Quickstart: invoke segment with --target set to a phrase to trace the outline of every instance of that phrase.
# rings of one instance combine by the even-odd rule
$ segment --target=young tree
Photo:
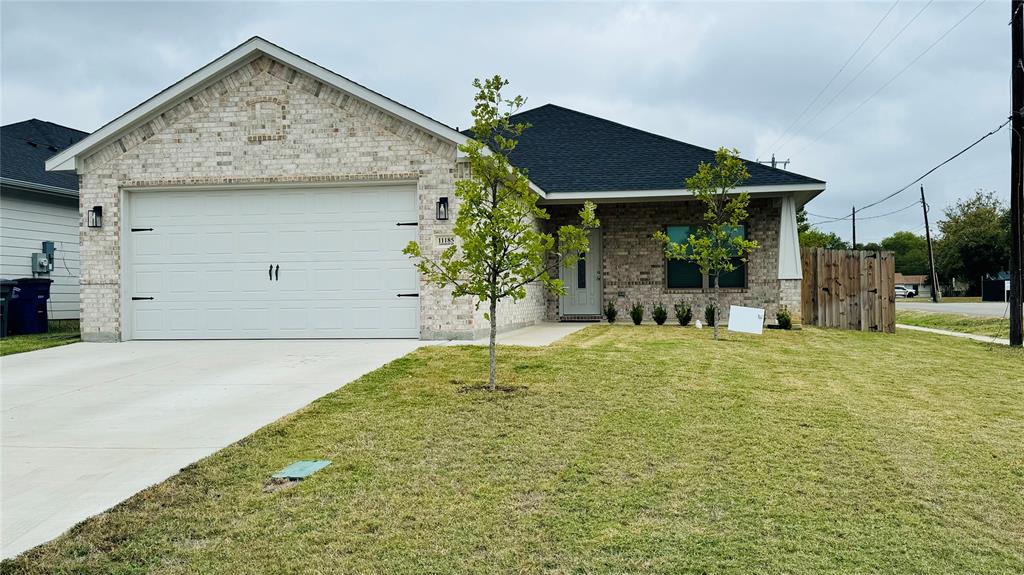
[[[759,246],[756,241],[748,240],[736,232],[741,224],[748,216],[749,195],[745,192],[735,193],[735,189],[743,184],[750,176],[738,151],[721,148],[716,152],[714,165],[701,162],[695,174],[686,180],[686,186],[704,206],[703,224],[696,234],[691,234],[686,242],[675,243],[661,230],[654,234],[655,239],[663,243],[667,258],[694,262],[705,276],[711,281],[714,292],[714,302],[720,318],[721,311],[719,278],[721,274],[733,271],[736,266],[734,258],[738,258],[745,262],[748,254]],[[717,318],[713,327],[713,338],[717,340],[719,322]]]
[[[453,228],[456,244],[448,248],[435,260],[425,255],[417,242],[410,242],[404,250],[406,254],[417,259],[416,267],[429,283],[442,287],[453,287],[453,297],[472,296],[477,307],[485,301],[488,305],[487,319],[490,323],[489,354],[489,390],[496,390],[496,339],[498,302],[507,298],[518,300],[525,298],[527,285],[536,282],[558,295],[564,293],[563,283],[557,276],[558,266],[574,264],[589,249],[588,230],[598,226],[594,203],[586,202],[580,212],[581,226],[564,225],[557,230],[557,237],[540,230],[540,222],[549,218],[548,212],[537,205],[538,196],[530,189],[527,176],[510,163],[508,156],[515,150],[520,136],[530,126],[512,121],[512,116],[526,103],[522,95],[506,100],[501,91],[509,82],[498,75],[483,81],[475,80],[472,85],[478,90],[473,111],[473,138],[459,148],[468,158],[469,176],[455,184],[457,214]]]

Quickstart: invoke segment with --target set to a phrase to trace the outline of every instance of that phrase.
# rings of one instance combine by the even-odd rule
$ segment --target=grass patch
[[[49,323],[49,333],[43,334],[8,336],[10,337],[0,338],[0,356],[48,348],[79,342],[80,338],[79,324],[77,320],[54,320]]]
[[[267,427],[0,567],[6,573],[739,573],[1024,573],[1024,352],[924,333],[879,334],[828,330],[770,331],[761,337],[727,333],[723,342],[711,341],[709,331],[675,327],[602,325],[588,328],[549,348],[500,348],[499,382],[529,391],[513,393],[460,392],[461,387],[483,381],[488,366],[485,347],[425,347]],[[331,459],[334,464],[286,490],[263,493],[268,476],[296,459]]]
[[[896,318],[897,323],[986,336],[1005,338],[1009,337],[1009,319],[974,316],[970,315],[902,310],[897,309]]]

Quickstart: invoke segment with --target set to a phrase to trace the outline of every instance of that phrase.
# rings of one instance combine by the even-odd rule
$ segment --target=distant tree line
[[[938,237],[934,239],[936,265],[940,283],[948,286],[955,277],[958,285],[967,286],[968,293],[979,294],[982,277],[992,277],[1008,268],[1009,256],[1010,222],[1009,208],[994,193],[979,190],[972,196],[958,201],[945,209],[942,217],[937,221]],[[892,251],[895,255],[897,272],[907,275],[928,275],[927,246],[925,236],[906,231],[898,231],[880,241],[857,245],[855,249]],[[814,228],[807,220],[807,213],[802,208],[797,215],[800,245],[804,247],[820,247],[830,249],[850,249],[850,244],[833,232],[825,232]]]

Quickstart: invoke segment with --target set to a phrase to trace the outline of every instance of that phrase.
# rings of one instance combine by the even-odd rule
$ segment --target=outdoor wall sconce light
[[[436,220],[449,220],[449,212],[448,197],[442,197],[437,201],[436,208]]]
[[[102,228],[102,206],[95,206],[87,211],[87,226],[91,228]]]

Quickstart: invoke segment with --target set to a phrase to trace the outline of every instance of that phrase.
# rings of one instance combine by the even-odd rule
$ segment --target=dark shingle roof
[[[48,158],[84,138],[88,133],[56,124],[35,119],[24,121],[0,127],[0,177],[78,191],[78,176],[70,173],[46,172],[44,163]]]
[[[682,189],[686,178],[694,174],[700,162],[714,162],[714,151],[633,128],[594,116],[550,104],[516,114],[513,120],[532,124],[521,137],[511,159],[518,167],[526,169],[531,180],[547,192],[578,192]],[[750,178],[745,185],[756,186],[804,184],[822,184],[819,180],[746,160]]]

